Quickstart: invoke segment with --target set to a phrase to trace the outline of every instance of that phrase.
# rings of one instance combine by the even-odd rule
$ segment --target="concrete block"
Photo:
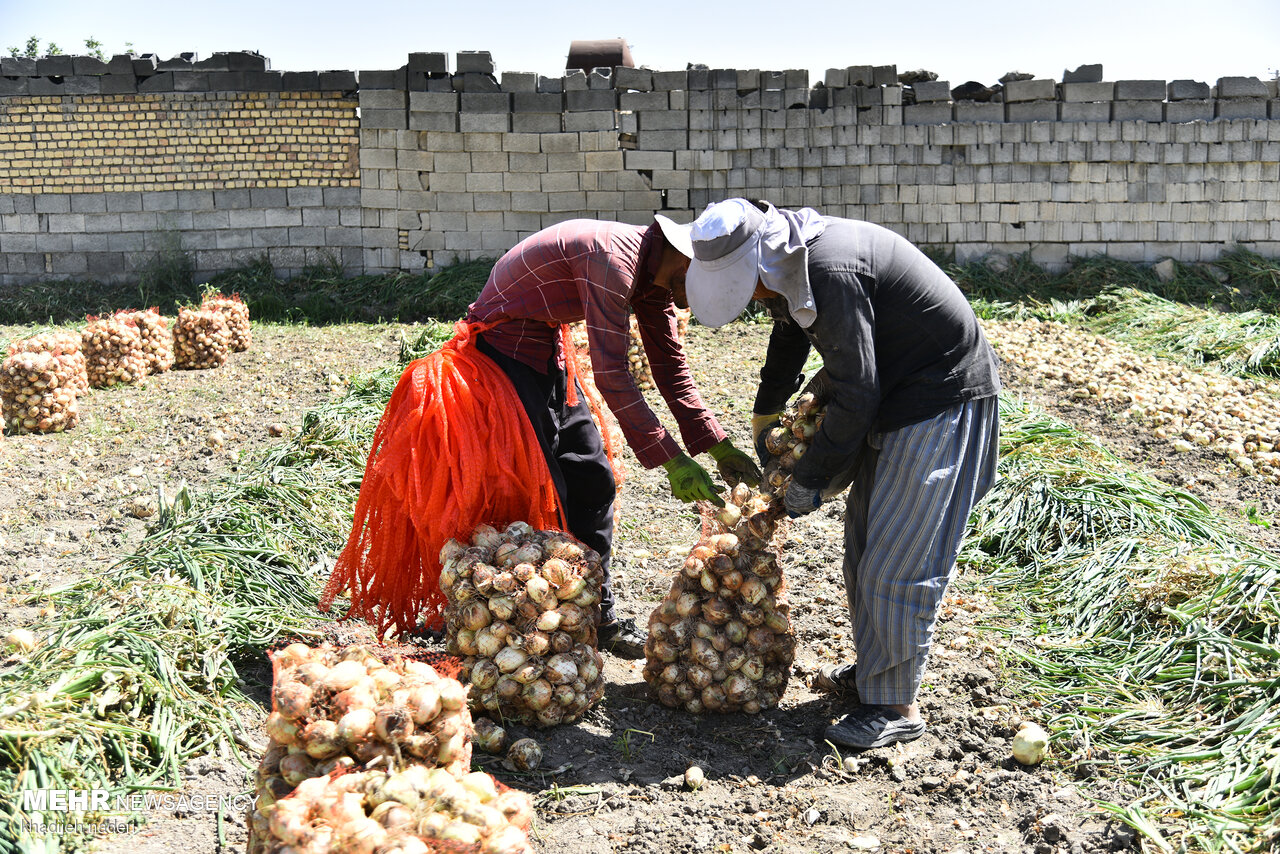
[[[1117,100],[1112,103],[1112,122],[1135,121],[1158,122],[1164,119],[1164,105],[1162,101],[1146,100]],[[1117,82],[1117,93],[1119,93],[1119,82]]]
[[[70,213],[71,207],[69,194],[43,194],[35,197],[35,213],[42,214],[63,214]]]
[[[789,69],[784,72],[784,89],[792,89],[807,90],[810,85],[808,69]],[[891,79],[884,81],[885,84],[897,82],[896,74],[896,70],[894,66],[885,67],[892,70]],[[881,85],[879,80],[876,85]]]
[[[503,72],[501,79],[501,90],[508,92],[515,92],[536,93],[538,74],[531,72]]]
[[[668,110],[647,110],[637,114],[638,130],[656,130],[687,129],[691,127],[700,130],[714,130],[716,123],[714,114],[708,111],[700,111],[696,113],[690,113],[686,111]],[[696,115],[698,121],[693,121]]]
[[[1111,101],[1114,97],[1116,84],[1108,82],[1073,82],[1071,83],[1063,83],[1060,88],[1062,101],[1068,103]]]
[[[19,96],[24,96],[29,94],[29,78],[25,77],[8,77],[0,76],[0,97]]]
[[[0,58],[0,76],[29,77],[37,75],[37,64],[35,58],[27,57],[17,57],[5,56]]]
[[[564,93],[564,82],[562,77],[549,77],[540,75],[538,79],[537,92],[541,93],[556,94]]]
[[[564,95],[559,93],[527,93],[519,92],[512,95],[512,109],[518,113],[530,112],[535,113],[558,113],[562,111]]]
[[[107,73],[107,64],[103,61],[91,56],[74,56],[72,59],[73,75],[101,75]]]
[[[407,89],[407,72],[405,68],[391,70],[362,70],[357,73],[357,82],[360,89]]]
[[[286,190],[288,205],[292,207],[298,207],[321,206],[325,204],[324,190],[319,187],[291,187]]]
[[[356,72],[352,71],[340,70],[336,71],[320,71],[319,76],[320,91],[337,91],[348,92],[356,89],[358,84]]]
[[[1062,80],[1063,84],[1086,84],[1099,83],[1103,81],[1103,64],[1086,64],[1078,67],[1073,71],[1064,70]]]
[[[1115,83],[1114,97],[1116,101],[1163,101],[1167,91],[1167,82],[1163,80],[1120,80]]]
[[[577,111],[611,111],[617,108],[617,96],[613,90],[584,90],[565,92],[565,109],[570,112]]]
[[[448,73],[448,54],[441,52],[409,52],[406,70],[411,73],[423,73],[439,75]]]
[[[505,133],[512,130],[512,117],[510,113],[475,113],[461,112],[458,117],[458,127],[461,132]]]
[[[40,76],[55,76],[62,77],[74,75],[74,58],[69,55],[53,55],[36,58],[36,73]]]
[[[494,74],[496,70],[492,56],[489,51],[457,51],[455,65],[455,73],[476,72],[481,73]]]
[[[1026,101],[1022,102],[1012,102],[1004,104],[1006,122],[1026,122],[1057,121],[1059,104],[1055,101]]]
[[[1167,86],[1167,101],[1190,100],[1208,100],[1211,96],[1211,88],[1207,83],[1191,80],[1175,80],[1169,82]]]
[[[641,69],[624,66],[618,66],[614,71],[614,87],[621,92],[628,90],[640,92],[652,91],[654,87],[654,72],[648,69]]]
[[[955,115],[956,122],[1005,122],[1005,105],[979,101],[956,101],[952,111]]]
[[[483,93],[463,92],[461,96],[460,107],[462,113],[509,113],[512,108],[512,95],[508,93]]]
[[[1273,97],[1266,84],[1257,77],[1223,77],[1218,79],[1216,87],[1216,96],[1220,99],[1234,98],[1265,99]]]
[[[606,111],[576,112],[568,112],[564,114],[563,119],[564,130],[569,132],[586,131],[604,131],[616,129],[616,114],[611,110]]]
[[[404,90],[388,89],[371,89],[359,91],[359,104],[362,115],[367,110],[406,110],[408,93]],[[424,95],[428,93],[413,93]]]
[[[281,91],[302,92],[320,91],[320,73],[316,71],[286,71],[281,74]]]
[[[1108,100],[1099,102],[1064,102],[1059,105],[1059,120],[1066,122],[1109,122],[1111,118],[1112,104]],[[1093,84],[1072,84],[1076,85],[1095,85]]]
[[[826,87],[831,88],[843,88],[849,86],[849,76],[847,68],[830,68],[826,70],[823,81]]]
[[[1004,91],[1004,99],[1005,103],[1025,102],[1056,99],[1057,95],[1056,83],[1050,79],[1033,79],[1029,80],[1011,81],[1005,84]]]
[[[455,91],[477,93],[493,93],[501,91],[497,78],[491,74],[476,72],[467,72],[460,74],[455,74],[452,78],[452,87]]]
[[[562,130],[562,113],[556,112],[554,113],[516,113],[511,116],[511,128],[512,132],[529,133],[555,133]]]
[[[685,90],[689,88],[687,71],[653,71],[653,89],[662,91]]]
[[[408,116],[408,129],[415,131],[457,132],[458,128],[458,112],[421,112],[409,111]]]
[[[874,66],[872,84],[879,86],[889,86],[898,84],[898,75],[896,65],[887,65],[883,66]]]
[[[563,212],[586,213],[586,193],[580,192],[551,192],[547,194],[548,211],[553,214]]]
[[[459,108],[459,94],[450,92],[409,92],[408,97],[408,109],[417,112],[457,112]],[[393,90],[380,90],[386,92]]]
[[[361,110],[360,119],[362,128],[373,129],[408,129],[407,113],[403,110]]]
[[[158,70],[158,57],[154,54],[145,54],[134,58],[131,62],[133,72],[140,77],[154,75]]]
[[[921,104],[907,105],[903,108],[903,116],[902,120],[904,124],[945,124],[952,121],[952,107],[950,103],[925,103]]]
[[[1214,101],[1215,107],[1215,117],[1223,119],[1268,119],[1268,101],[1263,98],[1231,98],[1225,99],[1220,97]]]
[[[1208,99],[1193,100],[1189,99],[1182,99],[1164,104],[1164,121],[1172,123],[1181,123],[1199,121],[1210,121],[1215,117],[1214,102]]]
[[[608,68],[594,68],[587,76],[588,89],[593,90],[610,90],[614,88],[613,84],[612,69]]]
[[[567,93],[571,91],[583,91],[588,90],[589,86],[586,72],[580,69],[573,69],[566,72],[562,79],[563,91]]]
[[[948,81],[936,80],[938,81],[921,81],[912,85],[917,104],[950,101],[950,85]]]
[[[621,92],[618,97],[618,109],[637,111],[642,110],[666,110],[671,108],[671,96],[669,92],[663,91],[648,91],[644,92]]]

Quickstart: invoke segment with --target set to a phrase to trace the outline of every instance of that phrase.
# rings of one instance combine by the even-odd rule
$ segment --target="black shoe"
[[[597,630],[598,647],[603,652],[607,652],[619,658],[630,660],[637,660],[645,658],[646,635],[639,630],[633,619],[623,618],[611,623],[599,626]]]
[[[889,707],[875,705],[864,705],[856,708],[826,729],[825,738],[838,746],[857,749],[868,749],[918,739],[926,730],[923,720],[912,721]]]
[[[813,690],[836,694],[842,698],[858,700],[858,695],[856,683],[856,664],[852,663],[823,665],[818,672],[812,679],[810,685]]]

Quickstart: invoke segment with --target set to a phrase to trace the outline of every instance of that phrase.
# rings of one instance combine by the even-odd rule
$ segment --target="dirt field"
[[[822,741],[822,728],[841,712],[839,702],[806,686],[820,665],[853,656],[840,569],[843,503],[836,501],[790,527],[783,561],[800,649],[782,708],[753,716],[689,717],[651,702],[638,664],[606,657],[607,698],[580,724],[540,733],[513,727],[513,735],[536,735],[546,754],[539,773],[519,776],[479,753],[476,762],[511,786],[539,794],[535,839],[539,852],[769,852],[873,850],[912,852],[1095,852],[1136,848],[1134,833],[1095,806],[1093,798],[1124,802],[1135,794],[1104,780],[1078,781],[1077,769],[1052,761],[1031,770],[1013,762],[1009,742],[1019,719],[1037,717],[1003,667],[1002,642],[982,629],[995,618],[978,579],[965,575],[949,594],[921,700],[930,731],[910,745],[846,756]],[[255,326],[253,347],[216,371],[164,373],[136,386],[93,391],[81,401],[82,424],[63,436],[6,436],[0,444],[0,605],[5,627],[32,621],[43,605],[30,595],[110,564],[141,538],[156,489],[209,488],[277,439],[271,432],[295,427],[303,411],[341,388],[347,377],[394,359],[403,327],[388,325]],[[1118,455],[1174,484],[1185,485],[1228,517],[1239,520],[1250,505],[1268,520],[1280,512],[1276,489],[1226,473],[1221,460],[1206,452],[1173,455],[1166,442],[1026,379],[1018,369],[1005,366],[1007,393],[1028,398],[1101,438]],[[662,470],[643,472],[631,457],[614,549],[620,609],[643,623],[697,536],[697,517],[670,496]],[[716,332],[693,326],[688,344],[700,389],[734,439],[746,448],[751,399],[769,328],[737,325]],[[149,812],[147,825],[134,833],[105,836],[95,850],[133,854],[243,850],[243,814],[178,810]],[[211,757],[192,763],[182,792],[212,797],[247,792],[250,772],[226,758]],[[707,782],[698,792],[684,788],[683,773],[692,764],[704,769]],[[1274,540],[1269,528],[1240,525],[1247,535]],[[0,327],[0,341],[22,331]],[[667,415],[655,393],[654,410]],[[264,697],[261,684],[245,688]]]

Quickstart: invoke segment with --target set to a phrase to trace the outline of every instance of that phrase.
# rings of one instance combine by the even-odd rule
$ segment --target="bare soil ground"
[[[1020,767],[1009,754],[1017,721],[1037,715],[1003,664],[1004,639],[985,628],[996,617],[978,579],[963,575],[945,604],[921,700],[930,728],[916,743],[847,756],[823,742],[822,731],[842,710],[841,700],[809,690],[808,681],[821,664],[853,658],[840,566],[843,502],[835,501],[790,527],[783,559],[798,642],[796,665],[781,708],[760,714],[694,718],[651,701],[638,664],[606,657],[607,696],[580,724],[539,732],[514,728],[511,736],[534,735],[546,755],[538,772],[517,775],[481,753],[476,762],[509,785],[539,794],[535,846],[543,852],[768,852],[873,850],[911,852],[1098,852],[1135,848],[1135,835],[1095,806],[1095,798],[1123,802],[1135,794],[1112,780],[1079,780],[1077,770],[1053,759],[1036,768]],[[6,436],[0,443],[0,611],[5,626],[29,623],[43,606],[36,593],[108,565],[143,537],[147,502],[160,485],[171,493],[183,479],[195,490],[210,489],[276,439],[271,425],[297,426],[302,412],[341,388],[346,378],[395,358],[403,326],[255,326],[253,347],[216,371],[164,373],[137,386],[91,391],[81,403],[83,423],[63,436]],[[1116,454],[1198,495],[1236,521],[1252,505],[1268,520],[1280,512],[1277,489],[1229,474],[1222,460],[1209,453],[1173,454],[1166,442],[1025,377],[1015,366],[1004,366],[1008,394],[1022,395],[1101,438]],[[630,458],[614,550],[620,609],[643,624],[698,535],[698,517],[671,497],[662,470],[644,471]],[[769,328],[738,324],[719,331],[691,327],[688,347],[702,394],[741,447],[749,446],[747,421]],[[179,806],[147,813],[148,823],[130,833],[103,836],[95,850],[133,854],[244,850],[243,813]],[[227,757],[210,756],[191,764],[181,792],[206,798],[248,792],[250,773]],[[707,783],[695,792],[684,787],[683,774],[691,764],[704,769]],[[246,690],[264,698],[261,672],[247,674]],[[1270,529],[1241,525],[1246,534],[1267,542]],[[660,397],[652,393],[651,406],[665,417]],[[0,327],[0,340],[23,332]],[[345,626],[343,635],[360,635],[360,626]]]

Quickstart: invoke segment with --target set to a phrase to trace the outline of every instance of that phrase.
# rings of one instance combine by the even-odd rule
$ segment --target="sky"
[[[190,51],[205,59],[217,51],[253,50],[266,56],[276,70],[353,70],[397,68],[411,51],[450,53],[450,69],[457,51],[488,50],[499,70],[560,75],[573,40],[624,38],[636,64],[659,70],[680,70],[695,62],[714,68],[808,69],[812,83],[823,79],[826,69],[860,65],[896,65],[899,72],[924,68],[955,85],[972,79],[989,85],[1011,70],[1056,79],[1083,64],[1102,63],[1105,79],[1192,79],[1212,83],[1222,76],[1273,77],[1280,66],[1280,2],[1274,0],[1127,2],[1123,0],[1026,0],[1014,3],[923,0],[892,0],[801,3],[758,0],[617,3],[594,0],[456,2],[369,0],[217,0],[205,3],[107,3],[91,0],[0,0],[0,50],[24,45],[30,35],[58,45],[64,53],[83,53],[86,38],[98,39],[105,53],[154,53],[163,58]]]

